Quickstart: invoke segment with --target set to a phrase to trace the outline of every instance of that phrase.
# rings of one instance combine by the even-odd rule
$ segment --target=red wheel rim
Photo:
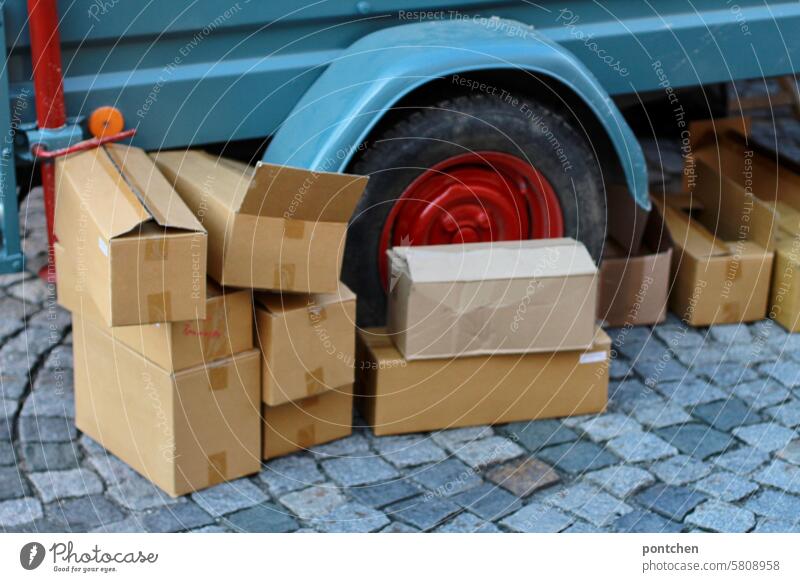
[[[390,213],[382,231],[379,252],[379,266],[382,283],[386,286],[388,281],[386,249],[395,246],[445,244],[561,237],[564,232],[563,217],[560,205],[553,189],[547,179],[530,164],[515,156],[498,152],[474,152],[449,158],[428,169],[411,183],[397,200]]]

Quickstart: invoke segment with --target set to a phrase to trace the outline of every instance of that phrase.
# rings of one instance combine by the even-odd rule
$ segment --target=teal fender
[[[472,71],[505,69],[530,71],[560,81],[582,98],[603,126],[618,155],[630,191],[640,206],[649,210],[647,170],[642,149],[617,107],[595,77],[571,52],[538,34],[532,27],[515,21],[478,17],[466,19],[423,22],[387,28],[363,37],[338,56],[308,90],[276,132],[264,156],[264,161],[315,170],[343,171],[381,117],[406,94],[435,79]]]

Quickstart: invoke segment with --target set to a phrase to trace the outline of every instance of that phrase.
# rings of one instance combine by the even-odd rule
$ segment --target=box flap
[[[319,172],[259,162],[256,167],[254,177],[240,205],[240,211],[247,214],[287,218],[308,221],[337,222],[344,223],[348,222],[367,184],[368,177],[336,173]]]
[[[345,284],[340,282],[337,293],[315,294],[310,295],[302,294],[267,292],[255,292],[254,297],[256,305],[272,313],[277,313],[328,305],[356,300],[356,295]]]
[[[730,254],[728,246],[723,242],[717,240],[715,236],[702,225],[698,219],[692,217],[689,213],[691,206],[687,205],[685,197],[677,196],[666,196],[666,202],[652,198],[653,202],[662,214],[675,244],[697,257],[722,256]]]
[[[724,136],[734,136],[742,138],[747,138],[750,134],[752,124],[750,117],[743,117],[739,116],[720,119],[713,119],[696,121],[690,122],[689,127],[690,142],[693,150],[699,149],[716,143]]]
[[[197,232],[205,232],[204,228],[178,195],[145,152],[138,148],[116,145],[108,145],[102,149],[126,184],[159,226]]]
[[[511,241],[454,245],[441,245],[406,247],[395,247],[387,251],[393,264],[404,270],[414,283],[434,283],[438,282],[499,280],[517,278],[544,278],[594,274],[596,270],[593,260],[584,246],[573,239],[564,238],[558,239]]]

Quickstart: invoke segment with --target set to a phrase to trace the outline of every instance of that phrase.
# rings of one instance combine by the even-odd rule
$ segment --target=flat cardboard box
[[[522,353],[580,349],[590,346],[594,338],[597,270],[586,248],[574,239],[556,239],[407,247],[396,247],[388,251],[391,271],[387,328],[395,344],[407,360],[500,353]]]
[[[715,237],[709,213],[695,201],[684,195],[667,195],[664,200],[654,200],[664,218],[675,245],[673,260],[673,283],[670,295],[670,309],[687,324],[695,326],[756,321],[764,318],[767,310],[774,253],[746,237],[735,240],[721,238],[720,231]]]
[[[599,305],[598,318],[608,326],[616,327],[657,324],[665,319],[671,278],[672,240],[659,212],[654,208],[648,217],[639,251],[629,254],[611,238],[607,239],[600,268]]]
[[[341,268],[347,224],[367,183],[366,177],[312,171],[261,163],[251,170],[228,160],[223,161],[199,151],[161,152],[153,158],[188,205],[202,221],[209,234],[209,274],[223,286],[306,293],[336,293]]]
[[[304,295],[290,294],[259,293],[255,295],[257,340],[262,354],[262,397],[265,404],[275,406],[312,396],[354,381],[355,321],[356,296],[341,282],[337,293]]]
[[[390,435],[480,425],[598,413],[606,408],[608,393],[608,364],[611,340],[599,327],[595,329],[594,341],[588,350],[563,351],[551,353],[511,354],[448,359],[404,360],[383,329],[359,330],[357,354],[357,406],[376,435]]]
[[[263,442],[262,455],[265,460],[302,450],[351,435],[352,428],[353,384],[347,384],[318,395],[283,404],[275,407],[264,405],[262,409],[263,423]]]
[[[91,297],[82,297],[76,290],[77,281],[76,274],[63,246],[56,241],[54,248],[58,284],[57,297],[59,305],[71,312],[98,324],[116,339],[133,349],[164,369],[174,371],[188,368],[237,353],[253,349],[253,333],[251,292],[247,290],[224,290],[211,280],[207,282],[206,318],[180,322],[150,324],[138,326],[107,327]]]
[[[61,158],[56,161],[56,197],[55,234],[78,275],[81,292],[92,297],[107,326],[138,325],[150,323],[190,320],[205,317],[207,235],[204,228],[158,170],[145,152],[137,148],[117,145],[108,145]]]
[[[734,237],[744,230],[759,244],[775,252],[775,267],[773,271],[768,311],[775,320],[792,333],[800,330],[800,208],[800,175],[780,164],[775,156],[761,153],[747,140],[750,130],[750,119],[737,117],[723,120],[695,122],[691,127],[695,152],[693,163],[695,182],[692,186],[692,191],[705,207],[713,210],[710,220],[715,220],[724,236]]]
[[[178,496],[260,471],[261,423],[259,411],[260,370],[258,352],[253,350],[178,372],[164,370],[109,335],[99,327],[73,314],[76,426],[170,495]]]

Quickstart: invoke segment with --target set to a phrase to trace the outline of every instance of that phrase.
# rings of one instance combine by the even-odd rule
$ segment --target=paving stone
[[[109,454],[105,448],[85,434],[81,434],[78,440],[81,446],[88,455],[95,456],[99,456]]]
[[[342,485],[348,487],[368,484],[388,480],[399,476],[397,470],[381,458],[374,456],[370,457],[344,457],[322,461],[323,469],[333,480]]]
[[[618,413],[610,413],[596,416],[582,423],[577,427],[581,430],[594,441],[605,441],[619,436],[628,433],[641,431],[641,425],[629,417]]]
[[[733,393],[757,410],[772,406],[782,402],[790,397],[791,392],[773,380],[756,380],[756,381],[737,384],[733,386]]]
[[[800,498],[791,494],[767,489],[768,490],[762,490],[746,500],[744,504],[744,508],[758,515],[780,520],[787,520],[793,523],[800,523]]]
[[[357,533],[367,533],[377,531],[390,524],[390,520],[380,511],[354,502],[350,502],[339,506],[329,513],[313,521],[314,525],[321,531],[326,532]]]
[[[213,517],[217,517],[262,503],[267,500],[266,495],[256,486],[251,482],[245,479],[240,479],[235,481],[226,482],[192,494],[192,498],[199,506]]]
[[[24,498],[16,499],[0,502],[0,527],[5,528],[19,526],[41,518],[43,514],[41,503],[36,499],[32,497],[26,497]]]
[[[87,460],[89,465],[97,472],[106,484],[108,486],[127,480],[143,480],[143,478],[132,468],[117,457],[110,453],[106,453],[103,448],[103,452],[97,455],[89,456]]]
[[[566,417],[561,419],[562,424],[566,427],[572,429],[576,429],[579,425],[595,416],[595,414],[587,414],[585,415],[578,415]]]
[[[613,409],[619,409],[629,413],[637,406],[640,401],[645,400],[655,394],[652,388],[646,386],[637,380],[631,379],[627,379],[621,382],[609,385],[609,400]],[[594,415],[590,415],[585,418],[590,419]]]
[[[410,474],[410,478],[438,496],[449,496],[481,484],[482,480],[475,470],[458,460],[452,458],[445,461],[417,469]]]
[[[542,448],[576,440],[579,436],[559,420],[546,419],[537,421],[513,423],[500,428],[500,431],[522,446],[534,452]]]
[[[574,518],[554,507],[533,501],[517,512],[505,518],[499,523],[512,531],[524,533],[530,532],[549,533],[557,533],[567,528],[574,522]]]
[[[786,428],[774,423],[763,423],[759,424],[736,428],[732,431],[735,436],[750,445],[766,452],[772,452],[784,448],[796,435],[795,431]]]
[[[741,383],[750,382],[758,379],[758,373],[752,368],[735,363],[724,363],[718,365],[693,367],[691,371],[696,375],[704,378],[727,391],[731,386],[735,386]]]
[[[126,515],[103,495],[90,495],[64,501],[55,502],[46,509],[47,518],[60,525],[60,531],[83,531],[100,526],[107,523],[114,523],[123,519]]]
[[[363,456],[361,455],[371,456],[369,449],[369,443],[364,435],[360,433],[354,433],[351,436],[311,448],[310,451],[320,458],[346,457]]]
[[[633,362],[644,361],[656,361],[663,358],[665,353],[668,353],[668,348],[663,344],[646,328],[638,328],[636,336],[632,333],[633,327],[630,332],[624,336],[618,336],[612,345],[615,350],[622,354]],[[639,329],[645,334],[638,334]]]
[[[74,448],[72,443],[23,443],[21,447],[21,457],[27,471],[36,472],[77,468],[79,461],[78,450]]]
[[[111,484],[108,488],[107,495],[118,504],[125,508],[135,511],[140,511],[157,507],[179,503],[179,500],[172,498],[145,479],[140,477],[136,479],[127,480]]]
[[[476,470],[485,467],[511,460],[525,454],[524,450],[512,441],[506,438],[498,436],[494,436],[486,438],[468,442],[461,445],[453,450],[454,454],[463,461]]]
[[[280,502],[290,510],[295,515],[303,519],[310,519],[324,515],[346,502],[346,498],[337,488],[328,486],[319,486],[315,485],[306,489],[290,493],[280,498]]]
[[[486,478],[519,497],[525,497],[538,490],[559,482],[560,478],[556,471],[549,465],[534,458],[526,458],[513,461],[493,468],[486,473]]]
[[[693,409],[692,414],[718,430],[728,432],[736,427],[759,422],[763,419],[743,401],[734,397],[699,405]]]
[[[0,466],[15,465],[17,464],[17,460],[12,444],[9,440],[0,440]]]
[[[630,506],[596,487],[585,483],[577,483],[567,487],[548,496],[545,501],[573,513],[594,525],[600,527],[609,525],[619,517],[633,510]]]
[[[683,525],[667,519],[655,513],[636,509],[618,518],[612,525],[612,529],[617,532],[624,533],[678,533],[683,529]]]
[[[421,493],[420,488],[406,479],[396,479],[385,483],[372,484],[359,487],[353,487],[348,489],[349,494],[362,503],[366,505],[379,508],[389,505],[398,501],[412,497]]]
[[[645,508],[656,512],[667,518],[678,522],[683,521],[684,517],[696,507],[707,499],[705,495],[682,486],[676,486],[657,484],[637,494],[635,498]]]
[[[13,424],[14,424],[18,407],[16,401],[0,399],[0,440],[9,440],[12,438]]]
[[[609,377],[613,380],[620,380],[625,378],[632,373],[631,370],[631,364],[626,360],[620,359],[620,357],[615,357],[610,359],[609,372]]]
[[[773,460],[770,464],[753,474],[753,478],[758,482],[765,485],[769,485],[788,492],[796,494],[800,494],[800,467],[785,462],[780,460]]]
[[[686,422],[692,419],[683,409],[675,404],[668,403],[664,398],[653,392],[641,395],[635,400],[629,400],[625,401],[621,404],[621,408],[639,422],[653,428],[660,428]]]
[[[649,472],[641,468],[625,465],[619,465],[610,467],[587,474],[586,479],[591,482],[610,492],[617,497],[624,498],[641,489],[654,483],[655,479]]]
[[[705,335],[699,331],[686,325],[682,322],[673,324],[662,324],[655,327],[654,330],[655,335],[667,345],[673,349],[683,346],[692,346],[696,347],[704,345],[706,341]]]
[[[787,427],[794,428],[800,426],[800,400],[796,399],[792,399],[786,402],[767,409],[765,413],[781,424]]]
[[[800,465],[800,439],[796,439],[787,444],[785,447],[775,452],[775,455],[780,458],[796,465]]]
[[[221,522],[234,532],[269,533],[281,533],[290,532],[298,529],[298,523],[286,510],[267,502],[229,514]]]
[[[570,527],[563,531],[563,533],[571,534],[574,533],[604,533],[604,529],[599,528],[585,522],[579,521],[580,522],[573,523]]]
[[[24,477],[17,468],[12,466],[0,468],[0,501],[11,499],[24,497],[31,494]]]
[[[192,533],[228,533],[232,531],[227,528],[217,525],[211,525],[198,528],[189,531]]]
[[[720,324],[709,327],[709,334],[715,341],[726,344],[738,343],[741,344],[750,344],[754,338],[751,334],[750,330],[746,324],[740,323],[732,324]]]
[[[631,432],[613,439],[607,443],[608,448],[624,460],[632,463],[655,460],[676,454],[677,450],[673,446],[651,433],[637,432]]]
[[[144,531],[143,527],[139,518],[134,516],[112,523],[104,523],[97,527],[90,530],[90,533],[140,533]]]
[[[63,345],[60,345],[53,348],[46,357],[42,365],[42,369],[54,371],[63,370],[72,370],[73,366],[73,352],[71,347]],[[64,311],[68,322],[71,316],[70,316],[68,312]]]
[[[28,379],[27,375],[21,376],[16,376],[5,374],[0,366],[0,399],[5,400],[10,400],[15,401],[20,399],[25,392],[28,385]]]
[[[753,528],[755,524],[755,515],[749,511],[730,504],[717,501],[708,501],[698,506],[684,521],[688,524],[692,524],[704,529],[719,532],[739,533],[746,532]]]
[[[20,417],[50,417],[69,418],[74,419],[75,407],[74,395],[70,392],[60,393],[56,391],[39,391],[32,392],[25,402],[20,413]]]
[[[31,473],[28,476],[42,501],[46,503],[67,498],[101,493],[104,485],[96,474],[86,469],[72,469],[72,470]]]
[[[769,457],[767,454],[752,447],[743,446],[733,450],[729,451],[721,455],[712,458],[711,461],[714,465],[728,470],[739,475],[746,475],[751,473],[765,463]]]
[[[77,435],[77,431],[72,420],[65,417],[21,417],[18,422],[20,439],[21,442],[68,442],[74,440]]]
[[[394,520],[401,520],[424,531],[432,529],[460,510],[460,506],[446,498],[435,496],[420,496],[404,500],[387,507],[386,514]]]
[[[683,453],[704,459],[711,455],[723,452],[735,442],[731,436],[704,425],[691,423],[662,428],[656,431],[658,435]]]
[[[657,387],[658,391],[666,398],[667,402],[682,407],[691,407],[726,398],[727,394],[707,381],[696,378],[688,378],[678,382],[671,382],[659,383]]]
[[[30,303],[37,304],[41,304],[51,295],[51,291],[48,287],[47,283],[38,278],[27,279],[8,287],[6,290],[9,295]]]
[[[383,457],[396,467],[402,468],[416,466],[432,462],[443,461],[448,457],[447,453],[433,442],[430,437],[416,436],[397,436],[395,437],[384,437],[375,439],[375,448]]]
[[[800,364],[783,359],[779,361],[766,364],[761,367],[761,371],[779,382],[784,386],[788,388],[794,388],[800,386]]]
[[[441,526],[434,530],[436,533],[499,533],[500,530],[491,522],[487,522],[468,512],[462,512]]]
[[[710,497],[716,498],[728,502],[738,501],[758,490],[758,486],[752,481],[736,474],[724,471],[718,471],[701,480],[693,485],[699,491],[705,493]]]
[[[522,504],[518,498],[495,485],[487,483],[480,486],[452,496],[451,499],[472,513],[487,521],[494,521],[521,508]]]
[[[24,321],[20,319],[12,317],[8,317],[3,314],[0,318],[0,340],[4,340],[20,331],[24,326]]]
[[[38,372],[32,386],[33,392],[43,392],[50,391],[60,393],[74,392],[72,373],[66,370],[62,371],[46,370],[43,369]]]
[[[669,459],[654,464],[651,469],[658,478],[665,483],[672,485],[681,485],[701,479],[710,473],[712,468],[709,464],[700,461],[694,458],[683,455],[678,455]]]
[[[666,359],[642,361],[635,362],[634,367],[635,371],[642,377],[643,381],[646,385],[651,386],[665,382],[682,380],[687,376],[688,372],[687,368],[678,361],[671,352],[664,352],[670,357]]]
[[[300,489],[324,481],[324,477],[311,457],[304,455],[296,454],[268,461],[259,475],[259,479],[266,484],[270,493],[275,497],[279,497],[286,493]]]
[[[438,444],[446,449],[451,451],[464,443],[492,436],[494,432],[492,428],[487,426],[482,426],[478,427],[466,427],[447,430],[436,432],[431,434],[431,438]]]
[[[800,524],[796,523],[794,524],[788,521],[763,518],[759,519],[755,528],[753,531],[756,533],[800,533]]]
[[[538,455],[540,459],[561,470],[571,474],[576,474],[599,469],[618,463],[617,457],[596,444],[586,441],[579,441],[574,443],[568,443],[543,449]]]
[[[421,531],[402,522],[393,522],[389,525],[382,529],[380,533],[417,533]]]
[[[170,533],[202,527],[213,523],[213,518],[194,502],[186,502],[153,510],[142,515],[141,522],[144,529],[149,532],[163,532]]]

